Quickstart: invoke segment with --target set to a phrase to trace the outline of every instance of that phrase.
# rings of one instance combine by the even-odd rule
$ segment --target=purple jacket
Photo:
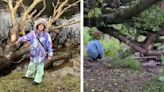
[[[38,33],[39,35],[38,31],[32,30],[32,31],[24,36],[20,37],[18,40],[19,43],[25,41],[29,41],[30,43],[30,61],[38,62],[42,62],[45,61],[46,53],[46,52],[44,48],[45,47],[47,48],[48,52],[48,56],[52,56],[53,54],[52,43],[51,38],[48,32],[44,31],[39,33],[41,34],[39,36]],[[40,41],[41,41],[44,46],[44,47],[41,45],[37,38],[38,37]]]

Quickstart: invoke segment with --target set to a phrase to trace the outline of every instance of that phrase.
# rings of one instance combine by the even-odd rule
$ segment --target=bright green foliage
[[[97,17],[101,14],[103,13],[101,12],[100,8],[94,8],[90,10],[88,14],[89,19],[90,18],[93,17]]]
[[[164,64],[164,55],[161,56],[161,62],[163,66]]]
[[[141,1],[139,0],[128,0],[131,2],[127,3],[128,6],[133,7]]]
[[[106,38],[101,40],[101,42],[103,45],[105,49],[105,55],[109,57],[113,57],[117,55],[119,50],[123,49],[122,48],[121,43],[116,39],[112,37],[110,38]]]
[[[91,27],[89,30],[89,32],[95,32],[99,30],[95,27]]]
[[[152,31],[159,31],[161,26],[162,26],[162,23],[164,23],[164,10],[160,9],[158,5],[153,5],[152,7],[148,9],[143,12],[138,16],[137,17],[133,17],[132,21],[127,23],[117,24],[109,25],[112,27],[118,30],[120,34],[121,34],[127,37],[128,38],[134,39],[133,38],[137,35],[135,34],[140,34],[144,32],[141,30]]]
[[[164,80],[164,76],[160,76],[159,79],[162,83]]]
[[[159,6],[160,5],[155,5],[150,8],[146,10],[142,13],[141,13],[139,17],[134,17],[133,20],[135,23],[134,24],[136,28],[143,28],[144,30],[148,30],[146,29],[154,31],[159,31],[160,27],[162,24],[163,22],[164,24],[164,10],[160,9]]]
[[[99,30],[95,27],[89,28],[91,27],[84,27],[83,36],[84,34],[83,38],[84,36],[84,44],[87,45],[87,44],[92,37],[88,34],[91,32],[94,32]]]
[[[84,27],[83,35],[85,35],[83,37],[85,46],[89,41],[91,39],[91,35],[90,37],[88,30],[89,31],[90,28],[88,27]]]
[[[119,31],[119,33],[129,38],[132,37],[134,37],[136,34],[137,30],[133,27],[131,27],[127,24],[115,24],[111,25],[111,26]]]
[[[104,0],[96,0],[100,3],[103,3]]]
[[[140,62],[139,64],[139,60],[135,59],[136,58],[126,57],[122,62],[122,64],[126,65],[130,68],[136,70],[140,69],[141,67]]]

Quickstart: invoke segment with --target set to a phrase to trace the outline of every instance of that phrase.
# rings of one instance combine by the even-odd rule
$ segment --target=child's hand
[[[48,60],[49,62],[52,58],[52,56],[48,56]]]
[[[17,41],[16,40],[15,44],[18,49],[19,46],[19,42]]]

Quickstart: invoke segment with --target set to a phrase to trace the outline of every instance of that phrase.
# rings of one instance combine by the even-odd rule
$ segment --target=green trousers
[[[33,75],[35,75],[34,80],[35,82],[40,83],[41,83],[44,72],[44,62],[41,63],[37,62],[30,62],[28,68],[28,69],[25,76],[28,78],[32,76]]]

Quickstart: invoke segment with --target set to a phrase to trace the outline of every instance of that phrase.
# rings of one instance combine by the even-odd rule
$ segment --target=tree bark
[[[99,16],[98,18],[94,17],[93,16],[90,20],[93,22],[96,21],[101,21],[105,23],[106,24],[114,24],[121,23],[127,21],[127,20],[132,18],[133,17],[138,15],[143,12],[143,11],[147,9],[157,2],[162,1],[160,0],[141,0],[138,4],[131,8],[125,9],[124,11],[120,12],[116,12],[108,14],[104,14],[100,15]],[[89,18],[84,15],[86,17],[84,18],[86,22],[87,22],[87,21]],[[93,25],[91,24],[90,26],[95,26],[94,22]],[[87,26],[85,24],[89,24],[87,23],[84,24],[85,26]]]
[[[55,61],[63,60],[71,58],[72,54],[71,52],[66,52],[68,53],[64,53],[61,55],[54,56],[51,60],[46,62],[45,69],[51,68],[49,67],[52,66]]]
[[[148,47],[150,47],[150,45],[152,45],[153,40],[156,35],[157,34],[149,33],[148,33],[146,38],[144,42],[142,43],[144,43],[143,47],[146,48],[147,48],[152,49]]]
[[[151,50],[147,48],[145,48],[141,45],[136,45],[139,43],[136,43],[136,42],[129,39],[123,36],[116,32],[118,31],[112,28],[106,28],[102,27],[104,28],[99,28],[99,30],[106,34],[107,34],[114,37],[124,43],[130,46],[136,51],[142,53],[146,55],[154,55],[159,56],[163,54],[164,54],[164,50]],[[152,42],[148,40],[148,43],[147,41],[146,45]]]

